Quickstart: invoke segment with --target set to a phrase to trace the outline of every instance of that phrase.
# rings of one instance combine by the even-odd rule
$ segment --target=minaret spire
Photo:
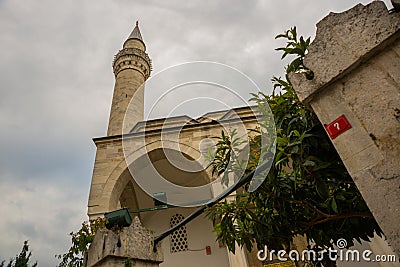
[[[146,52],[146,47],[139,29],[137,20],[136,25],[131,33],[123,45],[123,49],[118,52],[113,61],[113,69],[115,76],[115,84],[112,105],[110,115],[107,135],[110,136],[128,133],[136,123],[143,120],[144,108],[144,83],[150,75],[151,69],[151,60]]]
[[[139,23],[137,19],[136,24],[136,25],[126,41],[125,42],[124,47],[126,43],[130,40],[138,40],[142,42],[144,46],[144,41],[143,41],[139,27]]]

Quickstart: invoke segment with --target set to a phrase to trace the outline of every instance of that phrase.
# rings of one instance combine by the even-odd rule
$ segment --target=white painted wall
[[[164,255],[164,262],[159,266],[164,267],[178,267],[182,266],[201,267],[220,267],[229,266],[228,254],[225,246],[219,248],[219,244],[216,240],[216,236],[214,232],[212,232],[213,227],[211,221],[204,216],[200,216],[186,225],[187,231],[189,251],[170,253],[170,236],[164,239],[161,244]],[[169,222],[172,215],[180,213],[186,217],[196,209],[194,208],[169,208],[171,209],[144,213],[142,215],[142,223],[147,228],[155,231],[157,235],[170,228]],[[211,255],[206,255],[206,246],[211,246]]]

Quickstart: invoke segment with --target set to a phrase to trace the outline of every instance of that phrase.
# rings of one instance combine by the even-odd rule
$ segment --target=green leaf
[[[338,209],[337,204],[335,198],[332,198],[331,206],[332,210],[336,213],[338,213]]]
[[[316,182],[316,190],[319,196],[323,199],[327,199],[329,196],[329,191],[327,185],[321,180],[317,179]]]

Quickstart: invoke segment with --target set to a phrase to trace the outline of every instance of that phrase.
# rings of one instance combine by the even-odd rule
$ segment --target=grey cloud
[[[2,181],[2,186],[0,189],[0,193],[2,197],[2,205],[0,205],[0,211],[3,215],[0,230],[3,236],[1,246],[0,255],[0,259],[7,259],[19,252],[24,240],[29,240],[33,253],[33,258],[39,261],[39,266],[54,266],[56,262],[52,255],[64,252],[69,242],[66,229],[76,229],[84,217],[84,212],[80,206],[86,196],[76,188],[62,186],[63,183],[53,184],[29,181],[22,182],[14,181]]]

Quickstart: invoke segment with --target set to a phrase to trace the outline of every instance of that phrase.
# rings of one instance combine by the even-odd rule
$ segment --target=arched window
[[[187,251],[188,249],[187,236],[186,226],[182,226],[171,234],[170,239],[170,252],[173,253],[183,251]],[[184,216],[181,214],[176,214],[171,217],[170,222],[170,226],[173,227],[184,219]]]

